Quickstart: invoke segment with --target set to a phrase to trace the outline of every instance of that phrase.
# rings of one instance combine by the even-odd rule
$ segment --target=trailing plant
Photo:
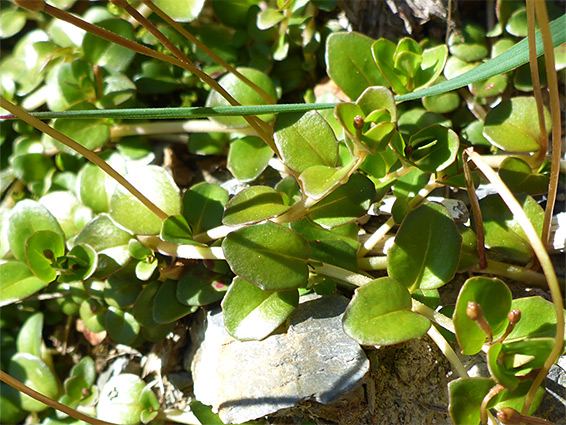
[[[0,35],[8,38],[19,32],[27,20],[37,21],[39,27],[18,39],[11,54],[0,63],[2,121],[3,201],[0,219],[0,305],[2,309],[2,370],[1,379],[27,395],[2,387],[0,420],[17,422],[29,414],[44,424],[113,421],[136,423],[171,419],[149,386],[136,376],[125,374],[112,378],[97,395],[93,360],[83,356],[62,382],[41,337],[43,322],[81,321],[91,334],[107,333],[113,343],[137,347],[166,338],[178,321],[206,305],[221,303],[227,332],[238,340],[261,340],[282,327],[299,302],[300,295],[313,291],[322,295],[339,291],[352,298],[343,316],[344,332],[363,346],[394,345],[428,335],[440,347],[460,377],[449,384],[451,418],[455,424],[485,423],[495,411],[504,423],[542,423],[532,417],[542,398],[541,381],[564,350],[564,314],[560,284],[547,252],[550,220],[560,172],[560,118],[555,71],[564,69],[565,14],[549,23],[543,3],[510,10],[507,1],[497,1],[498,24],[487,33],[471,23],[449,37],[447,45],[435,40],[373,40],[359,33],[337,31],[334,22],[317,23],[318,13],[335,10],[336,1],[212,1],[211,9],[221,24],[180,25],[171,20],[194,22],[205,2],[195,1],[181,11],[165,0],[137,2],[115,1],[107,7],[92,6],[79,18],[40,0],[22,1],[2,13]],[[194,156],[223,155],[232,180],[218,184],[211,178],[193,184],[184,180],[173,158],[160,167],[157,146],[141,135],[180,133],[191,130],[187,152]],[[427,198],[434,190],[466,192],[472,214],[471,219]],[[490,377],[470,378],[447,340],[456,341],[464,355],[486,354]],[[329,77],[352,102],[341,102],[332,94],[317,96],[309,87],[317,80],[323,55]],[[531,84],[525,70],[533,68],[544,49],[551,112],[542,103],[536,70]],[[441,289],[459,273],[467,273],[452,315],[441,302]],[[551,289],[552,303],[540,297],[511,298],[513,280]],[[478,184],[492,182],[497,191],[477,200]],[[180,107],[147,108],[159,95]],[[174,121],[129,123],[127,119],[189,119],[181,125]],[[389,204],[391,218],[364,220]],[[198,403],[190,406],[198,418],[213,415]],[[395,236],[388,250],[376,248],[390,233]],[[545,210],[536,199],[540,194],[549,194]],[[530,29],[520,27],[522,13],[529,17]],[[99,420],[84,418],[95,406]],[[534,12],[542,35],[534,36]],[[276,104],[281,97],[304,103]],[[39,403],[30,388],[46,396]],[[211,78],[225,68],[230,71],[217,79]],[[47,110],[27,113],[46,104]],[[497,174],[486,162],[497,163]]]

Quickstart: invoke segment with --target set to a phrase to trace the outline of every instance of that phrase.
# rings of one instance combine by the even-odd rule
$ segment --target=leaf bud
[[[507,317],[510,323],[511,324],[515,325],[516,324],[520,321],[521,317],[521,312],[519,309],[515,309],[511,311],[510,311]]]
[[[354,118],[354,126],[356,130],[362,130],[365,123],[363,117],[359,115],[356,115]]]
[[[483,317],[483,313],[480,305],[474,301],[470,301],[467,306],[466,313],[468,317],[472,320],[476,321]]]
[[[32,11],[41,12],[45,9],[45,1],[43,0],[14,0],[14,3],[21,7]]]

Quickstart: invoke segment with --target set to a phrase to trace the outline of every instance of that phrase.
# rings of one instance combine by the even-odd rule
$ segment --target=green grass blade
[[[405,95],[398,96],[394,99],[399,102],[421,98],[427,96],[431,96],[440,94],[460,88],[475,82],[485,80],[495,75],[504,73],[524,64],[529,61],[528,42],[527,37],[500,55],[465,73],[443,83],[410,93]],[[550,23],[550,28],[554,46],[556,47],[566,42],[566,15],[563,15]],[[539,29],[536,33],[536,46],[537,56],[543,55],[543,44]]]

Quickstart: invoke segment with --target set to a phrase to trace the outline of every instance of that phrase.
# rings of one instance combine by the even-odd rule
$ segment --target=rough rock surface
[[[201,325],[193,326],[192,340],[195,348],[188,356],[185,363],[193,373],[195,397],[204,404],[211,405],[224,423],[240,423],[265,416],[282,409],[291,407],[304,400],[312,399],[322,403],[330,403],[349,391],[360,385],[369,367],[369,362],[360,346],[345,335],[341,325],[341,319],[348,302],[347,298],[337,295],[323,297],[311,296],[302,297],[300,305],[290,317],[288,329],[260,341],[240,342],[229,336],[224,329],[221,309],[209,311]]]

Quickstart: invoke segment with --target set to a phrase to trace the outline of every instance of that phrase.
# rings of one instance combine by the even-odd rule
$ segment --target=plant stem
[[[356,287],[362,286],[374,280],[374,278],[347,270],[336,266],[324,263],[314,263],[313,266],[316,273],[325,275],[339,280],[348,284],[348,289],[352,289]]]
[[[140,192],[120,174],[93,152],[36,118],[35,118],[19,107],[13,104],[0,96],[0,107],[4,108],[38,130],[48,135],[77,152],[96,165],[108,174],[126,189],[149,209],[158,217],[163,221],[169,216]]]
[[[358,258],[358,267],[363,270],[387,270],[387,256],[375,256],[373,257],[366,257]]]
[[[422,303],[412,298],[412,311],[416,312],[426,317],[430,320],[449,331],[455,334],[455,330],[454,325],[452,320],[446,316],[434,310]]]
[[[564,315],[562,295],[554,268],[544,245],[524,211],[518,202],[498,175],[488,166],[482,161],[480,156],[474,152],[472,148],[469,148],[465,151],[481,171],[496,188],[499,194],[517,220],[533,249],[545,274],[552,297],[557,321],[556,327],[555,344],[548,357],[533,382],[527,394],[523,408],[523,412],[528,412],[535,393],[546,376],[550,368],[562,353],[564,341]]]
[[[477,268],[470,270],[475,273],[479,273],[492,274],[505,277],[513,280],[527,284],[534,287],[546,288],[548,287],[545,275],[527,268],[516,265],[509,264],[487,259],[487,267],[483,269]],[[559,283],[564,286],[564,280],[560,278]]]
[[[205,243],[222,238],[226,236],[230,233],[244,226],[243,225],[235,226],[228,226],[222,225],[217,227],[195,235],[193,235],[193,239],[198,242]]]
[[[223,251],[221,247],[205,247],[194,245],[184,245],[167,242],[162,240],[156,236],[138,236],[138,240],[147,247],[164,255],[173,257],[186,259],[211,260],[223,260],[225,259]]]
[[[226,62],[193,35],[182,27],[181,25],[172,19],[150,0],[141,0],[143,3],[159,16],[167,23],[195,45],[218,64],[233,74],[263,97],[264,100],[269,103],[274,103],[274,101],[265,91],[239,72],[232,66]]]
[[[182,133],[208,133],[212,132],[223,133],[227,133],[236,132],[240,133],[253,134],[250,128],[238,129],[232,129],[223,127],[212,121],[208,120],[189,120],[187,121],[170,121],[154,122],[131,124],[125,124],[114,127],[112,127],[110,135],[111,139],[117,139],[128,136],[137,135],[171,134]]]
[[[88,423],[92,425],[115,425],[115,424],[91,417],[54,400],[40,393],[25,385],[5,372],[0,370],[0,380],[20,392],[46,405],[62,412],[74,418]]]
[[[468,377],[467,371],[457,355],[450,345],[439,331],[432,324],[427,333],[451,364],[454,370],[455,370],[459,377]]]

